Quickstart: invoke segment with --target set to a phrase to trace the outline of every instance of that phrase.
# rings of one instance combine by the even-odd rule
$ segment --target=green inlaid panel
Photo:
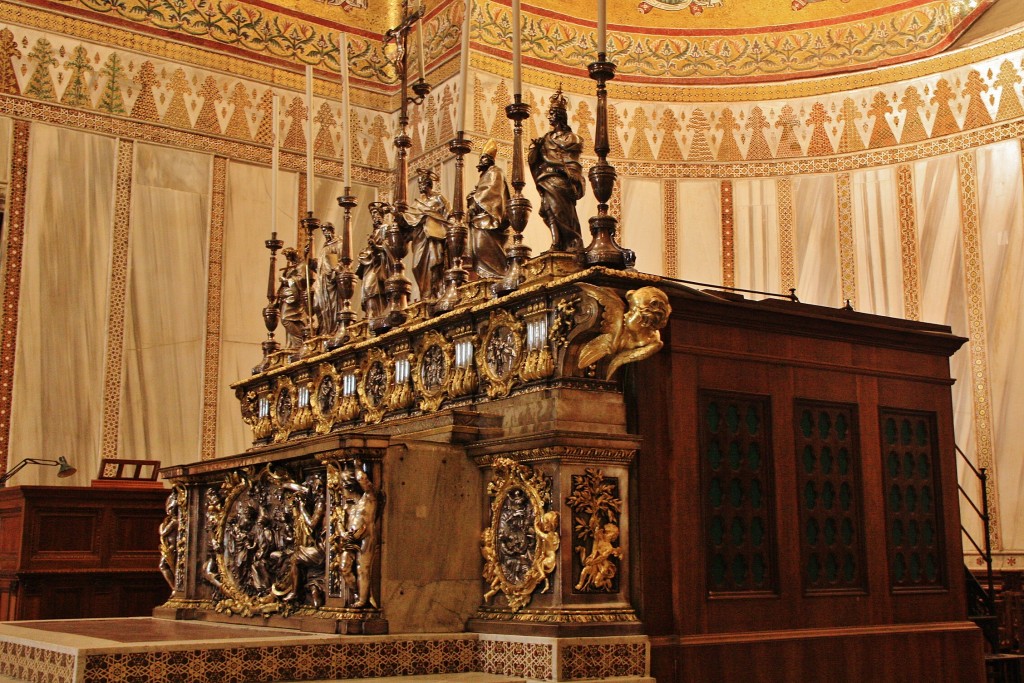
[[[802,533],[800,539],[804,589],[808,592],[864,590],[866,585],[860,475],[860,452],[857,437],[857,406],[797,400],[794,409],[795,451],[797,455],[798,498]]]
[[[937,492],[939,487],[935,414],[882,408],[880,414],[886,510],[887,545],[891,585],[895,590],[935,587],[944,587],[946,579],[942,570],[941,520]]]
[[[702,392],[700,399],[701,420],[700,444],[707,565],[707,588],[710,593],[771,592],[776,590],[776,566],[771,475],[769,404],[767,397],[720,393]]]

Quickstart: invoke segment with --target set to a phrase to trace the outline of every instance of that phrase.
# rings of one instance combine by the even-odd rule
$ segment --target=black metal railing
[[[991,544],[990,520],[987,485],[988,478],[986,468],[977,468],[959,446],[955,446],[956,451],[978,481],[980,492],[980,506],[958,480],[958,486],[960,497],[976,514],[982,524],[983,536],[980,543],[961,520],[961,531],[983,560],[986,567],[985,580],[986,586],[982,586],[976,575],[965,565],[965,579],[967,583],[968,614],[976,619],[984,632],[993,653],[1001,652],[996,607]]]

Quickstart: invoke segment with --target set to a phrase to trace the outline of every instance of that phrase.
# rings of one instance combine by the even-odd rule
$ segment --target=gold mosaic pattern
[[[553,648],[551,644],[541,643],[531,643],[511,641],[481,640],[479,644],[479,670],[485,673],[509,676],[522,676],[530,679],[545,680],[554,680],[552,662]]]
[[[723,286],[735,287],[735,248],[733,198],[733,184],[731,180],[722,180],[720,186],[720,202],[722,249]]]
[[[67,683],[74,680],[76,663],[74,655],[7,641],[2,641],[0,645],[0,675],[32,683]]]
[[[914,201],[914,186],[912,165],[907,164],[897,166],[897,197],[900,226],[902,267],[903,273],[904,316],[911,320],[920,320],[920,276],[919,271],[916,209]]]
[[[857,309],[856,270],[853,222],[851,174],[847,173],[841,173],[836,176],[837,212],[837,222],[839,242],[839,255],[840,259],[842,299]]]
[[[1001,536],[999,522],[998,490],[996,484],[995,460],[993,456],[993,431],[990,417],[991,395],[988,379],[989,373],[987,358],[987,332],[984,309],[985,293],[982,265],[982,259],[976,160],[973,151],[961,153],[958,158],[965,289],[967,293],[968,332],[972,374],[971,378],[974,403],[975,449],[976,467],[988,468],[989,476],[987,484],[991,525],[991,540],[993,549],[1001,549]]]
[[[223,256],[227,170],[227,158],[216,156],[213,161],[210,232],[209,239],[206,325],[205,338],[203,397],[201,443],[201,460],[216,458],[217,417],[219,396],[218,390],[220,361]]]
[[[664,272],[667,277],[678,277],[678,217],[677,213],[678,195],[678,183],[673,179],[663,180],[662,186],[663,190],[663,210]]]
[[[26,184],[28,168],[28,151],[30,132],[30,122],[16,119],[13,126],[10,181],[7,208],[7,245],[5,269],[5,280],[3,284],[3,323],[2,327],[3,353],[0,362],[0,455],[3,459],[0,465],[5,472],[9,458],[11,415],[20,294],[25,221]]]
[[[788,291],[796,288],[797,283],[795,257],[796,252],[793,201],[793,182],[791,178],[779,178],[776,182],[777,204],[777,220],[779,236],[780,260],[780,284],[783,291]]]
[[[110,458],[120,457],[119,427],[122,386],[125,313],[127,290],[129,251],[129,235],[131,215],[131,193],[133,176],[134,144],[131,140],[118,140],[112,239],[111,270],[109,290],[109,306],[107,315],[106,350],[104,366],[104,391],[101,439],[103,456]]]
[[[638,29],[609,32],[609,54],[618,67],[618,78],[643,82],[702,83],[729,78],[738,82],[827,74],[840,70],[860,69],[924,56],[944,47],[969,23],[960,0],[939,0],[910,7],[905,3],[887,13],[875,12],[842,21],[817,22],[763,31],[741,29],[709,31],[713,35],[701,35],[698,27],[682,36]],[[582,71],[595,59],[596,45],[592,20],[585,24],[573,16],[525,15],[522,45],[524,60],[557,64],[573,73]],[[508,49],[507,35],[510,11],[506,5],[491,1],[478,7],[471,36],[491,49],[502,52]]]
[[[646,673],[647,647],[643,641],[634,643],[608,643],[589,645],[569,645],[561,649],[561,680],[592,679],[614,677],[643,677]]]

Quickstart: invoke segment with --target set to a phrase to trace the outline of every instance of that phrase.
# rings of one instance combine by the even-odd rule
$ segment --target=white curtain
[[[904,317],[900,229],[895,171],[892,167],[856,171],[852,173],[852,202],[856,273],[857,309],[864,312],[897,317]]]
[[[73,477],[60,480],[61,484],[86,485],[97,475],[100,456],[104,368],[117,144],[112,138],[34,123],[30,133],[24,242],[11,427],[9,468],[27,456],[53,459],[63,455],[79,469]],[[10,484],[56,484],[56,468],[32,467],[21,472]]]
[[[1021,146],[1017,139],[977,149],[978,185],[985,297],[985,317],[987,338],[995,473],[998,486],[1000,528],[1003,548],[1024,549],[1024,503],[1020,494],[1024,480],[1024,420],[1024,364],[1020,363],[1020,344],[1024,336],[1024,318],[1020,311],[1024,288],[1024,180],[1021,167]]]
[[[637,257],[636,267],[638,271],[660,275],[664,274],[665,231],[663,212],[662,181],[655,179],[631,178],[622,178],[622,214],[619,225],[622,238],[622,245],[633,250]],[[589,235],[589,225],[584,225],[585,236]],[[589,245],[589,236],[584,243]]]
[[[735,283],[737,287],[760,291],[779,292],[781,288],[781,270],[776,183],[774,178],[756,178],[734,181],[733,193],[734,215]],[[748,293],[749,298],[763,298]]]
[[[207,303],[208,240],[210,215],[212,156],[176,149],[136,143],[124,336],[124,380],[121,404],[120,455],[126,458],[160,460],[163,467],[197,461],[200,455],[203,366]]]
[[[229,161],[227,173],[223,260],[220,375],[217,423],[217,456],[225,456],[243,451],[251,445],[252,431],[241,420],[238,402],[229,384],[249,376],[262,357],[261,343],[268,335],[260,312],[267,304],[267,286],[269,253],[263,242],[269,238],[272,227],[268,218],[271,214],[271,172],[269,168]],[[278,238],[283,240],[286,247],[295,247],[298,230],[298,175],[281,171],[279,175],[276,223]],[[283,345],[285,336],[279,326],[274,338]],[[277,271],[284,265],[284,256],[277,252]]]
[[[835,178],[831,176],[806,176],[795,178],[793,183],[795,267],[796,271],[796,293],[802,302],[835,307],[842,306],[841,283],[835,189]]]
[[[716,180],[680,180],[678,185],[677,202],[677,274],[682,279],[716,285],[723,284],[722,243],[720,197],[720,182]]]

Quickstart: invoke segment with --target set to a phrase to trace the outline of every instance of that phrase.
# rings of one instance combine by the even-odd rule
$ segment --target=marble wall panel
[[[86,486],[98,470],[103,399],[103,375],[114,202],[116,143],[114,139],[63,128],[33,124],[30,139],[23,263],[13,395],[10,451],[12,459],[65,456],[77,464],[78,473],[60,483]],[[56,484],[55,468],[28,468],[18,475],[17,484]]]
[[[199,460],[204,338],[207,300],[207,261],[210,214],[212,156],[183,150],[138,144],[135,157],[125,317],[124,378],[121,403],[120,450],[121,457],[160,460],[163,467]]]
[[[904,311],[900,229],[895,168],[886,167],[852,172],[852,204],[858,310],[883,315],[902,317]]]
[[[1024,441],[1024,425],[1020,418],[1024,405],[1024,367],[1020,362],[1020,343],[1024,336],[1024,317],[1020,312],[1020,303],[1024,294],[1024,180],[1020,142],[1015,140],[979,148],[977,152],[978,169],[979,209],[984,275],[984,296],[990,390],[991,394],[994,464],[1000,504],[1000,529],[1003,547],[1024,548],[1024,501],[1020,494],[1024,480],[1024,461],[1021,457],[1020,446]]]

